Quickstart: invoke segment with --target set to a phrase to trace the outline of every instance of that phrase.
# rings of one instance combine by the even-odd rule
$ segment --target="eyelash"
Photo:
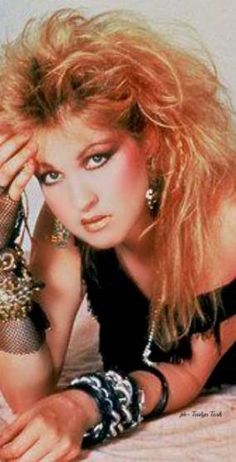
[[[84,159],[83,165],[87,166],[89,162],[92,159],[98,158],[101,160],[103,157],[103,161],[101,164],[96,166],[97,167],[89,168],[87,167],[87,170],[92,170],[100,168],[107,163],[108,160],[113,156],[114,152],[115,151],[109,151],[102,153],[98,153],[88,157]]]
[[[58,179],[54,180],[56,181],[52,183],[48,183],[47,181],[47,177],[50,175],[60,175],[60,173],[55,171],[50,171],[46,172],[42,174],[38,175],[38,179],[41,185],[42,183],[43,185],[48,187],[53,185],[58,182]]]
[[[96,170],[100,168],[107,163],[114,153],[114,151],[108,151],[104,153],[98,153],[88,157],[84,159],[83,164],[84,167],[88,170]],[[47,177],[50,175],[60,175],[60,173],[55,171],[49,171],[42,174],[38,175],[39,182],[45,186],[49,187],[55,185],[53,184],[57,184],[60,180],[56,179],[55,181],[51,183],[47,183]],[[103,161],[98,165],[94,167],[88,167],[89,161],[93,159],[94,160],[95,158],[99,158],[99,160],[103,159]]]

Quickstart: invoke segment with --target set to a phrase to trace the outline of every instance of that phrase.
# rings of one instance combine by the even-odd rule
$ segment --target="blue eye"
[[[102,167],[103,165],[107,163],[107,162],[113,154],[113,152],[109,151],[109,152],[98,154],[97,154],[90,156],[86,159],[85,160],[85,168],[88,170],[90,170]]]
[[[39,181],[44,185],[49,186],[54,184],[60,181],[62,176],[62,174],[54,171],[50,171],[52,172],[47,172],[43,174],[39,175]]]

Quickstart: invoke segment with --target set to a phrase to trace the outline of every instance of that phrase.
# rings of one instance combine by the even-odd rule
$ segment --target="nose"
[[[76,208],[82,212],[89,212],[92,207],[98,202],[98,197],[94,191],[90,188],[87,182],[75,175],[76,176],[71,177],[68,184],[70,200],[72,205]]]

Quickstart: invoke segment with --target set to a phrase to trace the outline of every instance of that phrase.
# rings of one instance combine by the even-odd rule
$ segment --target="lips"
[[[92,217],[89,219],[83,219],[82,218],[81,223],[88,232],[94,232],[98,231],[106,226],[109,222],[111,218],[111,216],[109,215],[99,215]]]
[[[99,221],[106,217],[107,217],[107,215],[103,216],[105,215],[99,215],[92,217],[89,219],[82,219],[81,222],[84,226],[85,225],[98,222]]]

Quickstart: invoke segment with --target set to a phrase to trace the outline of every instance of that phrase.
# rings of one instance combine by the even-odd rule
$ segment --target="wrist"
[[[92,427],[96,425],[101,421],[101,417],[100,412],[96,403],[93,397],[86,392],[81,390],[69,389],[62,392],[64,397],[70,401],[74,406],[75,412],[80,414],[80,418],[82,418],[82,422],[84,430],[85,431],[89,430]]]
[[[11,199],[7,192],[3,191],[5,192],[0,193],[0,208],[1,212],[0,221],[0,249],[4,248],[10,244],[12,244],[12,241],[16,238],[18,233],[18,229],[16,231],[16,222],[19,221],[17,228],[21,228],[20,227],[23,215],[22,208],[22,203],[19,201],[15,201]]]

